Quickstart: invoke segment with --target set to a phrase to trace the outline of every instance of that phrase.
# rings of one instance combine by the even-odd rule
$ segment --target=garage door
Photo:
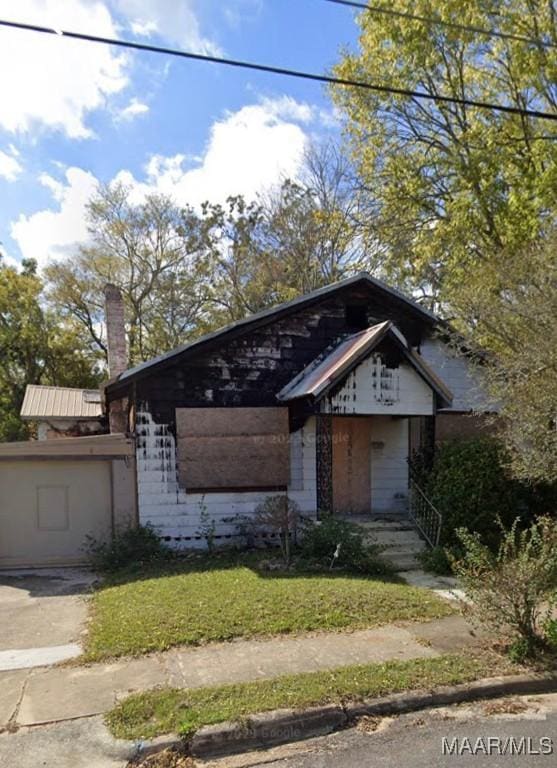
[[[44,460],[0,462],[0,567],[42,565],[76,564],[85,560],[83,546],[87,535],[106,538],[111,534],[111,487],[110,462],[101,460],[91,461]]]

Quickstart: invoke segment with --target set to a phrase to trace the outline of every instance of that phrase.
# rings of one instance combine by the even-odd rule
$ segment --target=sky
[[[325,87],[316,83],[156,55],[0,27],[0,248],[9,264],[34,257],[40,265],[71,254],[76,244],[87,239],[86,204],[99,184],[120,180],[128,186],[133,200],[140,200],[150,191],[172,195],[178,203],[199,206],[205,199],[220,203],[233,193],[252,197],[286,177],[297,178],[306,146],[339,135],[340,124]],[[321,0],[0,0],[0,18],[113,37],[324,73],[338,60],[341,49],[356,47],[357,28],[353,11]]]

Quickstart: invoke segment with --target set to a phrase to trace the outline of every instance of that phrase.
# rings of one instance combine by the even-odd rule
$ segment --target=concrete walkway
[[[181,648],[142,657],[86,666],[57,666],[0,673],[0,727],[29,726],[100,714],[112,708],[119,700],[133,692],[160,686],[195,687],[269,678],[292,673],[308,672],[358,664],[431,657],[465,648],[479,642],[461,616],[452,616],[444,619],[402,627],[391,625],[380,628],[349,633],[320,633],[298,637],[287,637],[213,644],[198,648]]]

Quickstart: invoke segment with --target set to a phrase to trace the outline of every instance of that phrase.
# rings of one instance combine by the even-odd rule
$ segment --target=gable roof
[[[452,393],[419,354],[410,349],[404,337],[390,320],[370,327],[345,339],[324,357],[320,356],[295,377],[278,393],[277,398],[282,402],[288,402],[296,399],[308,397],[317,400],[324,396],[372,352],[385,337],[389,336],[401,351],[408,362],[447,406],[452,403]]]
[[[101,394],[99,390],[89,390],[72,388],[36,385],[27,385],[25,394],[20,414],[23,420],[38,420],[47,418],[64,419],[96,419],[102,416],[102,409]]]
[[[360,284],[372,288],[398,303],[425,322],[432,324],[438,323],[438,317],[401,292],[366,272],[360,272],[353,276],[318,289],[289,301],[251,315],[174,349],[125,371],[105,384],[107,389],[121,383],[130,381],[157,366],[163,366],[182,354],[199,353],[205,345],[224,339],[228,336],[235,336],[257,327],[267,324],[306,306],[316,303],[346,288]]]

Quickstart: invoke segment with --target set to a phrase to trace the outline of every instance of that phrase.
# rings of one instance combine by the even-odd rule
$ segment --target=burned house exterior
[[[123,369],[105,386],[105,400],[112,431],[132,433],[136,440],[139,521],[156,526],[163,536],[177,546],[190,547],[199,542],[200,510],[215,520],[217,540],[235,536],[234,516],[249,516],[266,496],[286,492],[308,516],[326,512],[348,514],[401,512],[408,502],[408,459],[414,449],[435,438],[435,430],[452,435],[476,427],[471,412],[488,408],[475,373],[464,358],[454,356],[441,338],[439,319],[410,299],[364,273],[257,314],[125,371],[121,340],[110,339],[117,331],[122,311],[115,293],[107,301],[109,344],[118,351],[111,366]]]

